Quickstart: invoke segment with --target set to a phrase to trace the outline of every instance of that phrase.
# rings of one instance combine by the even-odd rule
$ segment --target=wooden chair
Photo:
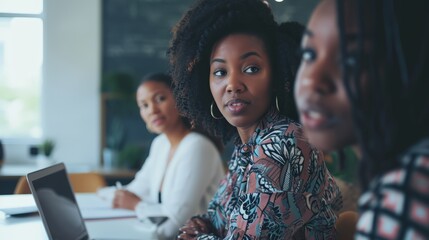
[[[354,211],[347,211],[340,213],[336,223],[337,237],[336,239],[343,240],[350,240],[354,239],[354,235],[356,231],[356,226],[358,219],[358,213]]]
[[[68,175],[71,184],[74,192],[84,193],[95,192],[99,188],[106,186],[106,182],[104,178],[101,174],[92,172],[90,173],[72,173]],[[14,194],[30,194],[31,192],[26,177],[20,177],[14,190]]]

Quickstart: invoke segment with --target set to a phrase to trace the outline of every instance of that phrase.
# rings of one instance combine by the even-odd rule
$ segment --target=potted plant
[[[41,151],[40,151],[46,158],[50,158],[55,147],[55,142],[51,139],[47,139],[43,141],[39,148],[40,148]]]
[[[55,141],[51,139],[44,139],[41,144],[34,146],[30,148],[31,154],[37,155],[37,164],[41,166],[49,165],[55,162],[52,158],[52,154],[54,150],[55,146]]]

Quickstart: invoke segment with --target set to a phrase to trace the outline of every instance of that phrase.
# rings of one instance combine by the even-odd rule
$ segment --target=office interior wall
[[[99,163],[100,133],[99,125],[100,121],[99,91],[100,73],[100,33],[101,29],[100,16],[101,0],[72,0],[45,0],[45,10],[46,16],[45,20],[44,49],[44,82],[42,88],[42,125],[45,138],[53,138],[56,142],[56,146],[52,156],[55,160],[78,164],[83,163],[94,165]]]

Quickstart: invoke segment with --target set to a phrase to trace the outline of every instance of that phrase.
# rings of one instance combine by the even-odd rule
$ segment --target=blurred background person
[[[357,225],[356,239],[429,239],[429,98],[427,93],[429,84],[429,2],[396,0],[388,1],[354,0],[346,1],[322,0],[312,15],[302,42],[302,59],[295,89],[295,97],[305,131],[311,143],[323,151],[331,151],[352,145],[360,159],[360,181],[364,192],[359,199],[359,217]]]
[[[168,216],[167,220],[158,227],[157,232],[160,239],[171,239],[177,234],[178,230],[191,216],[205,212],[208,204],[216,190],[220,180],[224,175],[224,168],[220,156],[219,150],[214,143],[206,136],[193,130],[188,120],[181,116],[176,108],[176,104],[171,88],[171,77],[161,73],[155,73],[144,77],[137,90],[136,97],[141,116],[150,132],[160,134],[152,142],[149,155],[141,169],[136,175],[134,180],[123,188],[115,191],[113,201],[113,207],[135,210],[139,218],[144,217],[147,212],[159,211],[159,215]]]

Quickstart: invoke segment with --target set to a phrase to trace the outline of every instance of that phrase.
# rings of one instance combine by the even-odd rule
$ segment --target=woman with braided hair
[[[302,133],[300,125],[294,120],[296,116],[292,91],[294,77],[299,61],[296,55],[303,29],[298,23],[286,23],[279,26],[275,21],[269,7],[260,0],[201,0],[187,12],[176,26],[169,51],[174,88],[178,107],[184,115],[224,141],[234,138],[235,148],[231,159],[227,176],[222,182],[209,206],[207,214],[192,217],[181,230],[179,239],[286,239],[297,238],[318,239],[331,239],[335,237],[335,211],[341,204],[339,190],[324,163],[322,153],[310,145]]]
[[[310,20],[302,42],[302,60],[295,87],[295,94],[301,120],[310,142],[323,151],[331,151],[340,149],[346,146],[353,146],[360,158],[360,177],[363,193],[358,202],[360,214],[357,225],[356,239],[429,239],[429,98],[427,94],[429,87],[429,1],[416,1],[394,0],[384,1],[362,0],[322,0],[314,11]]]

